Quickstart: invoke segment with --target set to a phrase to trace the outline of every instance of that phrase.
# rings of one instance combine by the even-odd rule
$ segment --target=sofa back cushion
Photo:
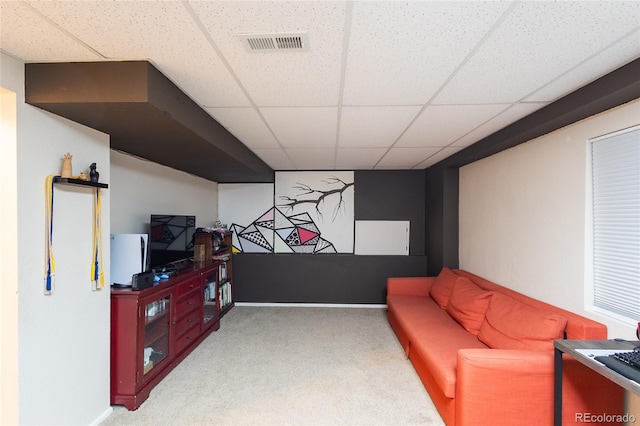
[[[457,275],[466,277],[480,287],[488,291],[492,291],[506,295],[518,301],[520,301],[532,307],[541,309],[551,313],[556,313],[568,320],[565,333],[567,339],[590,340],[607,340],[607,328],[604,324],[597,322],[577,314],[560,308],[538,300],[497,284],[467,271],[459,269],[454,269],[453,272]]]
[[[493,292],[483,290],[468,279],[464,277],[458,277],[453,286],[448,304],[446,309],[450,316],[465,328],[470,333],[477,335],[481,326],[484,322],[485,314],[492,296]]]
[[[446,309],[449,302],[451,292],[455,282],[458,277],[451,269],[444,267],[436,278],[430,290],[430,295],[432,298],[441,308]]]
[[[535,349],[544,350],[553,348],[553,340],[563,338],[564,331],[567,324],[567,319],[558,314],[549,312],[542,309],[532,307],[503,294],[495,293],[492,297],[483,322],[478,333],[478,339],[490,347],[498,349]]]

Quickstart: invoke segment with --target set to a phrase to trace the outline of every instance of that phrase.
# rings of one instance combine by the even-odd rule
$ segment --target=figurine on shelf
[[[88,181],[89,179],[89,178],[85,172],[80,172],[78,179],[84,181]]]
[[[61,172],[61,177],[64,178],[71,178],[72,176],[72,164],[71,162],[72,156],[69,152],[64,155],[64,159]]]
[[[98,182],[99,180],[99,173],[96,169],[96,163],[95,162],[90,164],[90,172],[89,174],[91,183],[92,182]]]

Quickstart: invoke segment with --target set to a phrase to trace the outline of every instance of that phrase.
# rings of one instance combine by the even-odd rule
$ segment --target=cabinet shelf
[[[53,182],[58,184],[73,185],[100,188],[108,188],[108,184],[97,182],[86,181],[78,179],[70,178],[54,177]]]
[[[165,345],[169,339],[169,325],[168,320],[166,323],[154,322],[153,325],[146,325],[145,330],[144,342],[145,346],[151,346],[155,343],[160,340],[165,340]]]
[[[222,245],[216,249],[213,249],[212,252],[213,255],[219,255],[220,253],[224,253],[228,251],[228,250],[232,248],[228,245]]]
[[[159,351],[153,351],[155,352],[151,355],[150,360],[151,362],[147,365],[143,365],[143,375],[145,376],[145,380],[147,380],[151,377],[157,372],[160,372],[167,361],[170,359],[167,353]]]
[[[145,336],[144,343],[146,347],[153,347],[153,345],[159,341],[164,344],[168,343],[169,337],[168,330],[160,331],[155,331]]]
[[[163,317],[167,316],[169,313],[169,311],[170,310],[166,309],[155,315],[145,317],[145,326],[149,325],[159,320]]]

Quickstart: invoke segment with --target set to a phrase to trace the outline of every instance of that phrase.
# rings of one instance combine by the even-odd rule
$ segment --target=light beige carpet
[[[385,310],[380,308],[256,307],[236,306],[222,320],[220,330],[212,334],[161,382],[138,410],[131,412],[120,406],[115,406],[113,414],[104,421],[103,425],[442,425],[442,420],[387,322]]]

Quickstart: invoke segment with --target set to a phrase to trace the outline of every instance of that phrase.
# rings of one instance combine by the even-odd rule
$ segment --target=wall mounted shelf
[[[76,185],[92,187],[99,188],[108,188],[108,184],[97,182],[86,181],[78,179],[68,178],[57,177],[52,181],[57,184]]]

